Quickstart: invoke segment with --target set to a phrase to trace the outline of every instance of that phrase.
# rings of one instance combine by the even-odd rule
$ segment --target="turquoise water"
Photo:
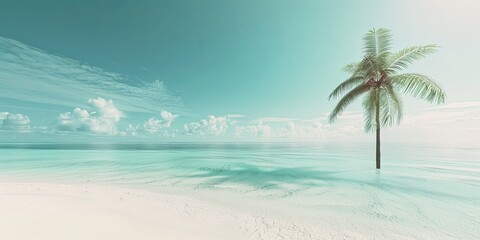
[[[233,197],[237,199],[256,200],[287,205],[312,219],[324,220],[319,216],[332,215],[329,221],[353,228],[373,228],[364,231],[395,231],[396,236],[415,239],[480,239],[480,148],[430,147],[414,145],[384,144],[382,171],[374,170],[374,146],[362,144],[294,144],[279,143],[271,144],[186,144],[0,144],[0,179],[4,181],[33,181],[63,183],[99,183],[144,188],[155,191],[178,191]]]

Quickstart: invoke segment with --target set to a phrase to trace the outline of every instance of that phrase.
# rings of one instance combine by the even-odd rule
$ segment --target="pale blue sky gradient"
[[[394,35],[394,49],[399,50],[410,45],[435,43],[442,46],[439,52],[413,65],[408,71],[424,73],[434,78],[448,92],[447,106],[457,106],[444,120],[452,120],[453,116],[468,120],[458,131],[468,133],[479,121],[479,114],[475,104],[479,102],[476,60],[480,53],[480,32],[477,27],[480,17],[476,12],[480,4],[473,0],[453,1],[406,1],[141,1],[86,1],[66,3],[62,1],[3,1],[0,10],[0,111],[18,115],[2,115],[2,122],[20,121],[22,116],[28,116],[28,127],[3,126],[2,132],[14,139],[26,140],[48,135],[54,138],[81,138],[106,117],[98,113],[102,109],[91,104],[92,99],[112,100],[114,107],[123,113],[118,121],[108,122],[115,126],[116,131],[107,136],[95,132],[95,136],[110,139],[136,132],[143,138],[166,139],[204,139],[212,137],[218,140],[235,139],[241,135],[243,140],[250,140],[270,134],[270,138],[328,139],[334,136],[348,136],[354,139],[369,139],[373,136],[363,134],[360,104],[356,102],[338,124],[331,126],[326,123],[326,116],[336,102],[327,102],[327,96],[335,86],[348,76],[340,70],[346,64],[361,58],[361,37],[371,28],[385,27],[391,29]],[[432,116],[426,109],[433,106],[405,97],[405,125],[393,129],[387,139],[405,138],[396,129],[415,129],[415,124],[409,127],[407,119],[416,116]],[[58,132],[60,114],[71,112],[73,117],[76,107],[89,112],[88,118],[75,122],[84,132]],[[435,128],[455,129],[458,125],[440,125]],[[162,111],[171,112],[172,119],[166,119]],[[428,141],[430,132],[425,132],[422,141]]]

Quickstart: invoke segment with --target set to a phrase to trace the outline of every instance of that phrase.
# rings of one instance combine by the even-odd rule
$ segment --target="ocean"
[[[305,216],[321,224],[325,219],[349,231],[378,232],[387,231],[400,238],[423,239],[480,239],[480,148],[441,146],[436,147],[411,144],[382,143],[382,170],[375,170],[374,144],[334,143],[217,143],[125,144],[50,144],[6,143],[0,145],[0,181],[5,182],[46,182],[50,183],[111,185],[145,189],[153,191],[205,196],[221,199],[233,199],[237,201],[270,203],[274,206],[281,206],[284,212]]]

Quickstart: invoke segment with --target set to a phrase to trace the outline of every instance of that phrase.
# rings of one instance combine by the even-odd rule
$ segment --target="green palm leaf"
[[[329,117],[329,121],[330,123],[334,122],[338,115],[342,113],[346,107],[358,97],[369,90],[371,86],[367,84],[363,84],[356,87],[349,92],[341,99],[332,112]]]
[[[387,85],[379,89],[380,93],[380,117],[381,127],[388,127],[400,122],[402,115],[402,105],[401,101],[394,90],[391,85]]]
[[[414,97],[418,98],[434,103],[439,104],[445,101],[446,96],[443,90],[431,79],[427,76],[419,74],[402,74],[392,77],[390,80],[392,85],[397,89],[401,91]]]
[[[366,96],[362,104],[364,108],[364,131],[367,132],[371,132],[375,130],[376,128],[375,118],[376,108],[376,103],[377,89],[372,89]]]
[[[392,73],[403,70],[410,64],[417,60],[422,58],[429,54],[433,53],[437,51],[438,47],[437,45],[426,45],[424,46],[419,46],[409,47],[402,50],[394,54],[388,59],[387,70]]]
[[[345,66],[344,66],[342,70],[346,72],[347,73],[348,73],[352,74],[356,72],[360,64],[359,62],[355,62],[357,63],[352,63],[348,64]]]
[[[362,76],[353,76],[343,82],[338,86],[334,90],[329,96],[329,100],[335,98],[336,98],[345,92],[360,84],[364,82],[364,77]]]
[[[363,101],[364,113],[364,121],[365,123],[364,128],[365,132],[373,132],[376,128],[376,123],[375,119],[376,113],[376,106],[378,102],[379,105],[379,113],[380,119],[379,119],[381,127],[388,127],[400,122],[402,115],[403,110],[403,105],[398,95],[395,91],[391,85],[380,88],[370,90],[370,91]],[[377,102],[376,99],[378,95],[379,101]]]
[[[363,49],[365,56],[370,56],[379,57],[388,53],[391,47],[392,36],[389,30],[382,28],[378,29],[372,29],[365,35],[363,39],[364,45]]]

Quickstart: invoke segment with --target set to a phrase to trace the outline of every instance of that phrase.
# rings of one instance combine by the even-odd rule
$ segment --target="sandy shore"
[[[313,230],[291,223],[266,217],[259,213],[247,212],[237,209],[212,204],[201,200],[175,195],[162,194],[133,189],[88,185],[69,185],[38,183],[1,183],[0,188],[0,239],[18,240],[41,239],[100,239],[104,240],[111,239],[119,240],[124,239],[210,239],[317,239]]]
[[[0,239],[17,240],[80,240],[125,240],[136,239],[147,240],[151,239],[194,240],[199,239],[220,240],[266,240],[287,239],[291,240],[346,239],[358,239],[363,240],[382,239],[475,239],[475,229],[447,229],[442,232],[426,225],[430,220],[423,220],[415,215],[414,220],[421,224],[417,228],[405,223],[404,218],[399,218],[402,222],[385,219],[385,216],[401,216],[394,208],[381,206],[387,203],[402,207],[395,200],[396,195],[385,199],[377,205],[381,208],[373,215],[366,211],[367,215],[357,213],[365,208],[352,205],[364,206],[359,199],[352,200],[346,197],[335,198],[334,192],[315,209],[296,207],[294,202],[284,201],[280,203],[267,199],[236,198],[226,197],[217,192],[208,192],[208,196],[200,195],[189,192],[158,193],[145,190],[92,184],[6,183],[0,183]],[[437,218],[443,221],[450,221],[445,218]],[[450,231],[456,234],[447,235]]]

